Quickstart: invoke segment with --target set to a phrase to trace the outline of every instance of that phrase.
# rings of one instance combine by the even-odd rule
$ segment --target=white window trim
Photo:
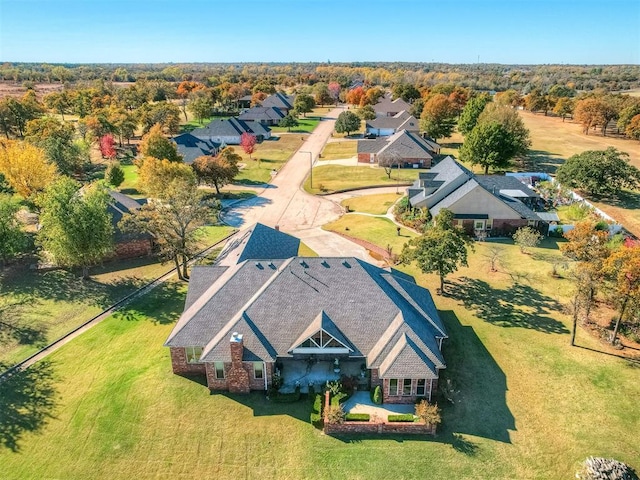
[[[194,347],[185,347],[185,358],[188,364],[199,364],[203,363],[200,359],[202,352],[203,348],[202,347],[198,347],[192,346]],[[199,353],[197,354],[195,349],[199,349]],[[192,361],[189,360],[190,357],[195,359]]]
[[[214,376],[216,380],[224,380],[226,377],[226,373],[224,367],[224,362],[213,362]],[[222,366],[222,377],[218,377],[218,370],[216,366],[217,364],[221,364]]]
[[[417,379],[416,382],[416,396],[425,396],[427,391],[427,386],[426,388],[427,383],[426,379]],[[424,391],[421,395],[418,391],[418,390],[420,387],[419,382],[420,380],[424,380],[424,386],[423,384]]]
[[[400,379],[389,379],[389,396],[399,396],[399,393]],[[396,388],[395,393],[392,393],[391,388],[391,382],[392,380],[396,380]]]
[[[262,380],[265,376],[265,367],[264,362],[253,362],[253,369],[254,379]],[[259,365],[257,364],[261,365],[261,369],[262,375],[261,377],[257,377],[256,374],[256,365]]]
[[[401,396],[411,396],[413,393],[413,379],[403,379],[402,382],[402,392]],[[408,394],[405,394],[405,390],[404,389],[406,380],[408,380],[411,382],[410,391]]]

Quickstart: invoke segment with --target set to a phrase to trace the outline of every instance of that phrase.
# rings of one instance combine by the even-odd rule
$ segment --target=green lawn
[[[188,112],[189,121],[180,125],[180,133],[190,132],[197,128],[200,128],[205,126],[215,119],[219,120],[224,119],[231,118],[227,116],[210,117],[206,118],[201,122],[194,118],[193,119],[193,115]],[[184,119],[184,117],[181,118]]]
[[[351,140],[352,141],[346,140],[342,141],[332,142],[326,144],[321,154],[321,159],[325,160],[346,159],[357,156],[357,141]]]
[[[368,213],[376,215],[382,215],[386,214],[390,207],[394,204],[401,198],[401,194],[389,193],[391,194],[380,194],[368,195],[346,199],[341,202],[341,205],[346,208],[348,207],[349,211],[356,212]]]
[[[580,462],[589,455],[614,457],[640,469],[640,445],[636,439],[640,426],[640,368],[624,360],[569,346],[569,320],[561,307],[572,287],[567,280],[550,278],[551,259],[559,253],[554,243],[548,240],[530,256],[522,254],[511,244],[498,244],[505,264],[498,273],[489,273],[486,256],[492,243],[478,243],[468,266],[449,278],[448,295],[434,297],[450,336],[443,346],[447,365],[442,378],[453,378],[458,395],[455,406],[441,400],[443,422],[436,437],[327,437],[309,424],[310,403],[272,404],[260,393],[243,396],[210,394],[200,382],[171,374],[168,348],[161,347],[183,307],[185,284],[173,283],[160,287],[122,313],[108,319],[51,355],[54,393],[47,391],[47,378],[30,384],[43,391],[34,410],[23,412],[25,429],[8,430],[15,418],[0,415],[2,441],[16,440],[18,452],[0,448],[0,477],[15,479],[48,478],[197,478],[324,479],[333,478],[368,479],[372,477],[483,479],[572,479]],[[598,349],[602,345],[580,330],[577,344]],[[436,276],[417,274],[417,281],[435,290]],[[9,394],[2,399],[9,403],[28,400]],[[37,414],[50,415],[42,429]],[[45,400],[54,401],[55,408],[47,409]]]
[[[269,126],[274,134],[283,133],[311,133],[316,128],[320,121],[320,117],[314,116],[308,113],[309,117],[299,117],[298,119],[299,125],[290,129],[286,127],[274,126]]]
[[[345,189],[354,188],[362,188],[381,185],[392,186],[400,184],[402,190],[404,190],[403,186],[410,184],[418,177],[418,172],[427,170],[419,169],[394,169],[389,179],[384,169],[376,166],[372,167],[368,165],[358,166],[326,165],[313,168],[313,189],[311,189],[310,182],[310,177],[304,182],[304,188],[307,192],[315,194],[323,192],[333,192]]]
[[[401,228],[400,235],[397,232],[397,226],[387,218],[376,217],[354,214],[345,214],[339,219],[323,226],[323,229],[334,231],[365,240],[386,249],[389,244],[392,248],[394,253],[399,254],[407,241],[417,235],[413,232],[405,228]]]
[[[242,161],[245,165],[233,183],[240,184],[252,184],[268,182],[271,178],[271,174],[272,170],[279,170],[293,154],[302,145],[303,141],[299,135],[283,135],[273,140],[266,140],[262,143],[256,145],[256,149],[252,155],[253,159],[249,159],[249,155],[245,154],[240,146],[234,146],[235,152],[242,156]]]
[[[42,346],[56,339],[99,313],[104,309],[149,281],[158,277],[172,268],[172,263],[161,264],[155,257],[146,257],[109,262],[90,270],[91,278],[87,281],[81,281],[78,273],[64,270],[56,270],[45,272],[37,272],[23,267],[0,270],[0,309],[4,305],[16,305],[10,309],[18,317],[20,325],[29,326],[28,335],[0,343],[0,362],[16,363],[38,350]],[[205,226],[199,244],[201,248],[210,246],[233,232],[233,228],[226,226]]]
[[[122,164],[121,167],[124,172],[125,178],[123,183],[119,186],[119,190],[123,193],[135,197],[142,194],[138,189],[138,166],[131,164]]]

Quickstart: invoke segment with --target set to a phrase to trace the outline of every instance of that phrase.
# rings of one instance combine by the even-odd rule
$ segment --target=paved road
[[[377,263],[364,248],[335,234],[322,230],[321,226],[340,217],[343,211],[339,204],[329,199],[308,194],[301,187],[309,173],[312,164],[318,157],[334,129],[335,120],[343,108],[336,108],[326,114],[316,128],[299,149],[273,179],[270,185],[255,197],[236,204],[227,209],[223,215],[224,222],[238,228],[242,228],[258,222],[271,226],[279,226],[281,230],[295,235],[321,256],[354,256],[373,263]]]

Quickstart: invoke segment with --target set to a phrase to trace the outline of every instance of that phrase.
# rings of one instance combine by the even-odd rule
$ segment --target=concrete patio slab
[[[400,414],[415,413],[415,408],[414,404],[386,404],[378,405],[373,403],[370,398],[370,393],[367,391],[356,391],[343,405],[343,411],[346,413],[365,413],[370,415],[372,419],[375,417],[385,421],[390,414]]]

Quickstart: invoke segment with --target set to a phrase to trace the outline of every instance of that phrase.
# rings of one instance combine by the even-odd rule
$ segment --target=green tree
[[[438,273],[440,280],[440,292],[444,293],[444,282],[447,275],[456,271],[460,265],[467,266],[467,256],[469,247],[473,250],[473,240],[468,237],[460,227],[453,225],[453,212],[443,208],[436,217],[433,225],[425,230],[423,234],[410,240],[404,247],[400,258],[403,263],[410,263],[415,261],[417,265],[423,273]]]
[[[640,115],[640,101],[637,101],[621,110],[617,123],[618,130],[626,133],[627,127],[635,116]]]
[[[188,278],[188,262],[198,250],[199,228],[219,213],[219,203],[205,203],[195,184],[178,178],[168,183],[165,188],[163,200],[149,203],[133,213],[125,215],[119,225],[124,231],[135,231],[147,233],[153,236],[158,245],[161,258],[169,261],[173,261],[180,279],[184,280]]]
[[[452,105],[447,96],[440,94],[436,94],[425,102],[420,119],[420,127],[427,135],[435,140],[439,138],[445,138],[451,136],[455,125],[455,113]]]
[[[332,103],[332,98],[327,84],[323,82],[317,82],[313,87],[313,92],[315,104],[322,106]]]
[[[360,128],[361,120],[356,114],[349,110],[340,113],[336,121],[335,125],[335,129],[337,133],[346,133],[348,137],[351,132],[356,131]]]
[[[546,117],[549,107],[549,100],[539,89],[535,88],[529,94],[525,99],[525,103],[528,109],[532,112],[539,111],[543,111]]]
[[[171,162],[183,162],[182,157],[178,154],[176,144],[166,138],[162,132],[162,127],[160,124],[156,124],[151,128],[147,134],[142,137],[139,147],[139,151],[143,157],[152,157],[158,159],[165,159]]]
[[[50,109],[61,115],[63,122],[64,120],[64,114],[69,113],[72,107],[72,99],[70,95],[66,90],[61,92],[53,92],[47,95],[43,98],[44,104]]]
[[[193,164],[193,168],[199,181],[208,184],[212,184],[215,188],[217,194],[220,194],[220,188],[226,184],[231,183],[235,177],[239,172],[238,164],[241,158],[232,147],[225,147],[216,157],[208,156],[202,156],[197,158]]]
[[[4,193],[0,193],[0,264],[5,265],[17,256],[25,251],[28,244],[27,238],[18,221],[16,215],[19,209],[18,203],[9,195]]]
[[[141,125],[145,134],[156,124],[160,124],[164,133],[171,134],[175,134],[179,132],[181,115],[180,108],[176,105],[172,103],[163,101],[152,104],[144,103],[137,110],[138,121]]]
[[[307,113],[311,112],[315,106],[315,102],[312,96],[303,93],[297,95],[294,102],[294,108],[298,113],[302,113],[305,118]]]
[[[88,278],[90,267],[102,261],[113,252],[113,229],[111,216],[107,209],[109,198],[105,188],[96,183],[80,189],[80,184],[67,177],[62,177],[49,186],[38,202],[42,212],[40,217],[41,229],[36,236],[39,243],[56,264],[66,267],[82,267],[82,279]]]
[[[513,235],[513,239],[515,244],[519,246],[521,253],[528,253],[528,249],[536,246],[541,242],[542,236],[538,231],[528,226],[519,228]]]
[[[588,194],[603,197],[617,196],[623,188],[634,189],[640,185],[640,171],[634,166],[629,164],[629,155],[614,148],[610,147],[603,151],[588,151],[574,155],[558,168],[556,172],[556,178],[564,186],[581,190]]]
[[[149,196],[155,198],[164,198],[166,186],[175,180],[180,179],[186,183],[196,184],[196,177],[192,167],[180,162],[171,162],[165,159],[159,160],[153,157],[144,157],[139,165],[139,176],[138,183],[141,189]]]
[[[376,118],[376,114],[375,111],[371,105],[366,105],[357,110],[356,115],[363,120],[372,120]]]
[[[285,127],[289,130],[286,131],[290,132],[292,127],[295,127],[299,125],[299,122],[295,115],[294,115],[290,112],[280,121],[279,126],[284,127]]]
[[[500,124],[496,122],[492,122],[477,125],[466,138],[460,150],[460,159],[472,165],[481,165],[484,169],[484,173],[488,174],[489,168],[498,169],[508,168],[510,160],[514,157],[514,151],[513,140],[505,128]]]
[[[124,182],[125,174],[119,163],[120,162],[110,162],[105,171],[105,180],[107,184],[112,186],[116,188],[120,186]]]
[[[461,112],[458,122],[458,130],[464,135],[468,135],[473,129],[475,127],[479,117],[487,104],[491,102],[491,97],[486,94],[480,94],[470,99]]]
[[[45,153],[47,160],[57,166],[60,172],[68,175],[82,170],[89,159],[84,156],[81,149],[74,141],[75,133],[75,129],[72,124],[60,121],[53,117],[46,116],[37,119],[31,120],[26,124],[25,137],[26,141],[42,149]]]
[[[190,101],[187,108],[196,118],[201,125],[204,119],[209,117],[212,115],[213,107],[214,106],[210,96],[205,90],[196,90],[189,95]]]
[[[561,117],[564,123],[565,118],[573,113],[574,107],[574,103],[573,99],[566,97],[559,98],[554,107],[553,112]]]

